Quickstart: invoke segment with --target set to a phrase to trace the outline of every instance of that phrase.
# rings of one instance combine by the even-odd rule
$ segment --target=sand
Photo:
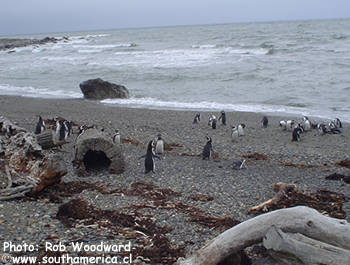
[[[217,129],[213,130],[207,124],[210,112],[201,112],[201,124],[191,124],[196,112],[190,111],[156,110],[129,108],[105,105],[97,102],[80,99],[41,99],[7,96],[0,96],[0,115],[5,116],[29,130],[34,130],[38,114],[45,118],[63,117],[79,124],[96,125],[109,133],[112,137],[114,129],[118,128],[122,138],[138,140],[142,145],[123,144],[122,148],[127,164],[125,173],[119,175],[97,174],[83,179],[76,176],[71,164],[74,141],[74,136],[64,148],[64,156],[70,171],[62,180],[67,182],[77,180],[107,185],[111,189],[128,187],[133,183],[140,181],[151,183],[162,188],[168,188],[179,193],[173,200],[197,207],[209,214],[218,217],[226,215],[242,221],[252,217],[246,210],[274,196],[272,185],[280,181],[298,184],[301,189],[313,191],[325,189],[350,196],[349,184],[336,181],[325,180],[326,176],[336,172],[345,175],[350,175],[350,170],[333,165],[338,161],[350,158],[350,125],[345,123],[340,135],[318,135],[316,130],[302,134],[300,142],[292,142],[291,132],[282,131],[279,127],[279,121],[287,118],[277,113],[269,116],[269,128],[261,128],[262,114],[242,112],[227,112],[227,127],[218,123]],[[50,218],[56,214],[59,205],[41,200],[31,201],[18,200],[0,203],[0,232],[6,240],[18,241],[22,240],[41,243],[50,235],[54,234],[59,238],[69,240],[80,232],[90,241],[97,241],[105,239],[103,235],[94,230],[67,229],[57,220]],[[158,209],[142,209],[154,217],[158,224],[166,224],[174,229],[166,235],[173,245],[185,244],[190,249],[201,246],[221,232],[188,221],[188,215],[174,210]],[[85,190],[75,196],[86,200],[97,208],[106,209],[122,209],[134,204],[148,202],[145,198],[134,196],[123,196],[119,194],[102,194],[97,191]],[[160,161],[156,160],[156,174],[144,175],[143,160],[138,158],[145,153],[148,141],[155,137],[160,132],[166,143],[175,143],[180,146],[165,153]],[[258,160],[248,159],[244,170],[232,170],[232,162],[254,152],[264,154],[269,160]],[[206,142],[206,136],[211,136],[213,140],[213,149],[218,155],[218,159],[202,160],[199,156]],[[233,143],[230,137],[232,124],[246,124],[246,134]],[[190,195],[204,194],[214,199],[206,202],[190,200]],[[350,203],[345,203],[344,208],[350,221]],[[286,162],[298,166],[285,166]],[[294,117],[299,122],[302,117]],[[30,226],[31,221],[37,224]],[[17,217],[13,218],[14,210]]]

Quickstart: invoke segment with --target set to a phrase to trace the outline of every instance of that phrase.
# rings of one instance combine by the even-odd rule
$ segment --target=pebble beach
[[[126,164],[125,172],[119,175],[113,175],[103,172],[98,172],[87,177],[78,177],[72,165],[75,135],[71,138],[61,151],[69,171],[61,180],[67,183],[81,181],[104,186],[109,190],[130,189],[133,183],[141,182],[150,184],[161,189],[169,189],[175,192],[168,202],[176,203],[199,209],[209,215],[217,218],[228,216],[241,222],[253,217],[248,213],[248,209],[273,197],[275,193],[272,188],[273,183],[281,182],[298,184],[299,189],[313,191],[324,189],[350,196],[349,184],[339,181],[326,180],[325,177],[334,173],[350,176],[350,169],[334,165],[340,160],[350,160],[350,127],[348,123],[343,124],[342,133],[321,135],[315,130],[303,133],[299,142],[292,142],[292,133],[280,130],[279,121],[286,118],[301,121],[302,117],[279,116],[278,113],[268,114],[269,125],[266,129],[261,127],[262,114],[243,112],[226,112],[227,126],[222,126],[219,121],[216,131],[207,125],[210,112],[201,112],[201,123],[192,124],[196,111],[157,110],[108,106],[97,102],[80,99],[45,99],[10,96],[0,96],[0,113],[20,126],[33,132],[39,114],[45,119],[63,117],[78,124],[97,125],[112,137],[115,129],[119,129],[122,139],[132,139],[139,144],[122,143],[122,149]],[[69,201],[74,198],[81,198],[96,208],[104,210],[116,210],[130,214],[132,206],[150,203],[144,196],[118,193],[105,194],[93,189],[85,189],[69,197],[64,197],[62,203],[55,203],[45,198],[28,199],[26,198],[0,202],[0,233],[3,241],[26,242],[41,245],[44,241],[63,242],[70,242],[74,240],[83,240],[87,242],[121,242],[126,240],[124,233],[110,235],[109,231],[98,225],[76,225],[68,228],[55,217],[61,204]],[[172,246],[185,246],[185,253],[202,246],[220,233],[220,229],[214,229],[196,222],[190,222],[188,213],[171,208],[139,208],[140,213],[150,216],[158,226],[172,227],[165,235]],[[173,147],[156,160],[156,169],[154,174],[144,174],[144,160],[138,158],[145,154],[147,145],[160,132],[164,141]],[[202,160],[200,155],[206,142],[206,136],[211,136],[216,157],[210,160]],[[265,156],[265,160],[246,159],[246,168],[241,170],[232,169],[232,163],[257,152]],[[231,139],[231,125],[236,125],[242,123],[246,125],[245,135],[233,143]],[[345,202],[342,209],[347,213],[346,219],[350,222],[350,202]],[[134,257],[134,264],[151,264],[145,259]],[[200,195],[204,195],[202,200],[192,199]],[[312,122],[322,121],[311,117]],[[213,112],[219,118],[219,112]]]

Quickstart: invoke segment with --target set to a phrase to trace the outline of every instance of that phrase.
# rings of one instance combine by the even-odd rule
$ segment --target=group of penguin
[[[293,120],[282,120],[279,124],[282,129],[286,131],[292,131],[292,141],[300,141],[301,134],[307,131],[311,131],[313,129],[317,129],[320,135],[329,134],[340,134],[341,132],[340,128],[342,128],[342,124],[339,118],[337,118],[334,120],[328,123],[328,127],[325,123],[320,123],[316,124],[312,123],[308,117],[307,116],[303,116],[302,121],[301,123],[297,123]]]
[[[56,140],[59,143],[63,142],[68,140],[68,139],[72,134],[72,130],[73,122],[71,121],[66,120],[58,118],[54,120],[56,125],[51,128],[55,130]],[[37,123],[34,130],[34,134],[38,134],[42,133],[46,130],[46,126],[45,122],[39,114]]]
[[[279,122],[279,126],[286,131],[292,131],[292,141],[300,141],[300,136],[303,132],[312,130],[313,129],[317,129],[321,135],[328,134],[326,133],[335,134],[341,133],[340,128],[342,128],[342,124],[339,117],[332,121],[327,126],[323,123],[313,124],[307,116],[304,116],[301,123],[297,123],[293,120],[283,120]],[[145,158],[144,164],[145,166],[145,174],[146,174],[152,171],[154,174],[155,167],[154,158],[160,159],[159,155],[164,154],[164,142],[160,133],[156,138],[149,141],[146,154],[139,158]],[[61,119],[54,119],[56,125],[52,127],[55,130],[56,136],[58,142],[67,141],[68,137],[72,134],[72,121]],[[232,125],[231,136],[233,142],[239,137],[245,135],[245,124]],[[209,160],[212,155],[213,150],[211,137],[207,136],[207,141],[202,152],[202,160],[208,159]],[[38,121],[35,128],[34,133],[39,134],[46,130],[45,123],[41,116],[38,116]],[[217,120],[215,115],[211,114],[209,117],[208,124],[212,129],[216,129]],[[120,134],[118,129],[116,129],[113,138],[113,144],[121,144],[121,139]],[[221,114],[218,120],[221,121],[222,125],[226,125],[226,115],[225,111],[221,111]],[[268,119],[265,115],[261,121],[262,127],[266,128],[268,125]],[[198,124],[200,121],[200,113],[197,113],[194,118],[193,124]],[[79,134],[91,127],[83,126],[79,127]],[[245,161],[238,161],[236,167],[237,168],[241,169]]]

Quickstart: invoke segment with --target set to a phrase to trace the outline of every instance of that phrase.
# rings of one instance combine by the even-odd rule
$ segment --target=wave
[[[334,113],[332,112],[320,114],[320,111],[298,107],[277,105],[255,104],[229,104],[214,102],[205,101],[197,102],[166,101],[148,97],[143,98],[117,99],[110,99],[102,100],[101,103],[111,105],[120,105],[135,108],[163,109],[184,110],[218,111],[224,110],[227,111],[252,112],[257,113],[270,113],[274,115],[278,114],[279,115],[287,114],[292,115],[297,115],[301,117],[306,115],[311,117],[315,117],[325,119],[330,119],[334,118]],[[350,122],[350,115],[344,116],[340,118],[346,122]]]
[[[0,87],[0,94],[5,95],[12,95],[28,97],[43,98],[82,98],[82,94],[80,93],[70,91],[60,90],[54,90],[47,88],[36,88],[29,86],[19,87],[21,86],[14,86],[7,84],[1,84]]]
[[[195,44],[190,47],[192,48],[206,49],[217,48],[218,46],[214,44],[215,45],[211,44],[200,45]]]

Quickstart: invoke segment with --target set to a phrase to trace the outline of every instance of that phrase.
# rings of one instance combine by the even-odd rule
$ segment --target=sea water
[[[129,29],[88,32],[62,33],[20,36],[15,37],[42,39],[47,36],[61,38],[58,42],[12,49],[0,52],[0,94],[34,97],[65,98],[83,98],[78,84],[88,79],[99,78],[115,83],[124,85],[130,90],[131,99],[108,99],[101,102],[105,104],[116,104],[131,107],[173,109],[184,109],[242,111],[315,116],[326,118],[339,118],[350,123],[350,19],[327,20],[257,23],[248,23]]]

